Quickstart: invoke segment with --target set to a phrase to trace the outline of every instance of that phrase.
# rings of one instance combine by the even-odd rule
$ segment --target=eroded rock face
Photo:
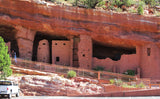
[[[102,87],[95,84],[91,84],[87,80],[83,80],[87,82],[77,82],[77,79],[76,82],[74,80],[70,80],[65,78],[63,78],[57,75],[52,76],[54,77],[44,76],[38,76],[29,75],[22,77],[22,79],[20,81],[20,87],[24,95],[28,95],[32,96],[36,95],[37,96],[44,96],[42,95],[49,96],[61,96],[78,95],[84,95],[99,94],[103,92],[104,91]]]
[[[20,26],[36,31],[41,31],[47,33],[51,35],[64,35],[62,36],[76,35],[85,34],[91,36],[93,40],[94,40],[103,44],[111,45],[113,46],[117,46],[132,47],[136,45],[141,45],[145,43],[152,42],[159,42],[159,37],[160,27],[159,23],[160,18],[152,17],[146,17],[138,15],[132,14],[118,14],[110,12],[99,11],[90,9],[76,8],[78,7],[57,6],[53,4],[44,2],[41,2],[37,0],[13,0],[15,1],[7,0],[1,0],[0,3],[0,14],[1,12],[0,20],[1,24],[16,26],[20,25]]]
[[[73,50],[74,55],[69,55],[80,59],[71,59],[72,62],[78,66],[86,68],[93,68],[92,53],[91,48],[89,54],[87,54],[88,58],[83,59],[83,53],[86,52],[86,47],[92,48],[91,47],[92,44],[97,44],[105,46],[118,47],[132,49],[136,48],[137,58],[137,62],[136,66],[130,65],[133,61],[131,62],[125,60],[124,62],[123,69],[130,66],[126,65],[127,61],[131,67],[131,69],[142,68],[141,77],[145,77],[160,78],[160,76],[154,76],[159,74],[159,70],[160,70],[159,66],[160,62],[158,61],[159,57],[160,37],[160,18],[156,17],[146,17],[134,14],[121,14],[95,10],[97,9],[85,9],[76,7],[72,7],[57,5],[52,4],[54,3],[48,3],[44,1],[38,0],[0,0],[0,25],[10,26],[15,28],[15,38],[17,42],[19,53],[20,58],[29,59],[27,60],[32,60],[32,56],[35,37],[39,32],[45,35],[57,37],[64,37],[69,40],[73,39],[77,37],[79,38],[84,35],[90,39],[89,41],[85,42],[86,41],[79,41],[73,45],[79,45],[75,47],[74,46]],[[147,52],[148,46],[146,46],[151,44],[156,47],[149,46],[151,50],[151,57],[148,57]],[[110,66],[117,62],[111,61],[109,65]],[[101,61],[95,61],[98,66]],[[106,61],[105,61],[99,65],[104,65]],[[152,51],[159,51],[154,54]],[[154,60],[154,70],[152,68]],[[125,70],[120,70],[118,71],[122,72]],[[89,42],[89,47],[86,43]],[[146,61],[146,59],[149,60],[151,61]],[[64,40],[63,38],[59,40]],[[83,47],[78,47],[80,45]],[[132,60],[136,58],[130,59]]]

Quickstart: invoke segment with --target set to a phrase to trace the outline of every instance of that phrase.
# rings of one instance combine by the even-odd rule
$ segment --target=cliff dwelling
[[[17,42],[16,37],[16,32],[17,32],[15,28],[11,26],[4,25],[0,25],[0,37],[1,35],[4,39],[4,40],[6,43],[7,44],[9,53],[12,53],[10,52],[14,50],[16,53],[18,57],[19,55],[19,51]]]
[[[17,54],[18,58],[47,63],[79,68],[90,69],[99,66],[104,67],[105,71],[110,71],[118,73],[123,73],[128,70],[135,70],[140,69],[140,77],[145,78],[160,79],[160,37],[159,32],[160,34],[159,22],[160,18],[156,17],[148,17],[137,15],[127,14],[121,14],[108,12],[104,12],[91,9],[86,9],[74,7],[70,7],[66,6],[65,7],[44,5],[42,4],[38,4],[33,1],[27,2],[29,1],[14,0],[16,1],[8,0],[0,0],[0,13],[2,13],[0,16],[0,36],[2,36],[9,47],[10,50],[14,50]],[[26,5],[23,7],[14,5],[15,2],[18,5]],[[6,6],[7,5],[11,5],[13,6]],[[2,5],[5,3],[6,5]]]

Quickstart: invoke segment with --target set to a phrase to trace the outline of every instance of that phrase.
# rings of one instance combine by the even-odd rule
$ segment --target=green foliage
[[[156,0],[141,0],[152,7],[157,6],[155,5],[159,5],[160,1]]]
[[[124,88],[135,88],[135,86],[129,85],[125,83],[121,86]]]
[[[160,12],[157,11],[156,14],[157,17],[160,17]]]
[[[138,6],[142,6],[144,8],[146,4],[144,3],[146,2],[140,1],[138,2]]]
[[[123,4],[128,7],[134,4],[135,2],[132,0],[123,0]]]
[[[135,70],[128,70],[124,73],[122,73],[128,75],[135,76]]]
[[[71,78],[76,77],[76,72],[72,70],[67,73],[67,78]]]
[[[114,84],[115,82],[115,80],[113,79],[111,79],[109,80],[111,84]]]
[[[100,71],[104,71],[104,67],[98,66],[94,68],[93,69],[93,70]]]
[[[114,9],[118,12],[122,12],[122,10],[123,9],[119,8]]]
[[[117,80],[116,78],[115,83],[118,87],[119,86],[123,84],[123,81],[120,79]]]
[[[1,79],[6,79],[6,77],[10,76],[12,74],[12,70],[10,68],[11,62],[10,57],[8,53],[8,47],[6,46],[4,41],[2,37],[0,35],[0,67]]]
[[[103,0],[84,0],[84,4],[87,6],[89,7],[87,8],[95,8],[98,3],[102,3],[103,5]]]
[[[137,11],[139,15],[143,15],[144,10],[143,9],[142,5],[140,5],[137,10]]]
[[[104,6],[106,2],[104,0],[100,1],[97,5],[97,7],[104,7]]]
[[[114,6],[118,6],[118,7],[124,3],[120,0],[109,0],[109,3]]]
[[[145,88],[146,87],[144,83],[142,82],[139,84],[135,86],[138,88]]]
[[[109,2],[111,5],[121,7],[119,6],[124,5],[128,7],[134,4],[135,2],[132,0],[109,0]]]
[[[114,85],[120,86],[124,83],[123,82],[121,79],[111,79],[109,80],[111,84],[116,84]]]
[[[114,10],[114,6],[113,5],[109,5],[111,6],[108,6],[109,11],[110,10]]]
[[[128,12],[133,13],[137,13],[137,9],[132,9],[134,8],[128,10],[130,11]]]

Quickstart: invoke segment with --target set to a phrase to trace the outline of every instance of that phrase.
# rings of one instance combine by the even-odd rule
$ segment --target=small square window
[[[150,56],[151,52],[151,48],[147,48],[147,55]]]
[[[58,57],[56,57],[56,61],[59,62],[60,60],[60,58]]]

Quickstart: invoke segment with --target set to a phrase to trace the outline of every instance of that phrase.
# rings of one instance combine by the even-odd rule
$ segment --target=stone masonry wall
[[[80,35],[80,41],[78,45],[78,54],[79,64],[80,68],[91,69],[92,67],[92,40],[90,36],[84,35]]]
[[[37,51],[37,61],[42,62],[44,62],[49,63],[50,61],[50,53],[49,42],[48,41],[44,39],[45,40],[41,40],[39,43]]]
[[[72,63],[70,63],[71,61],[71,55],[72,51],[71,46],[71,42],[69,41],[63,41],[57,40],[53,40],[52,43],[52,64],[55,64],[68,66]]]

